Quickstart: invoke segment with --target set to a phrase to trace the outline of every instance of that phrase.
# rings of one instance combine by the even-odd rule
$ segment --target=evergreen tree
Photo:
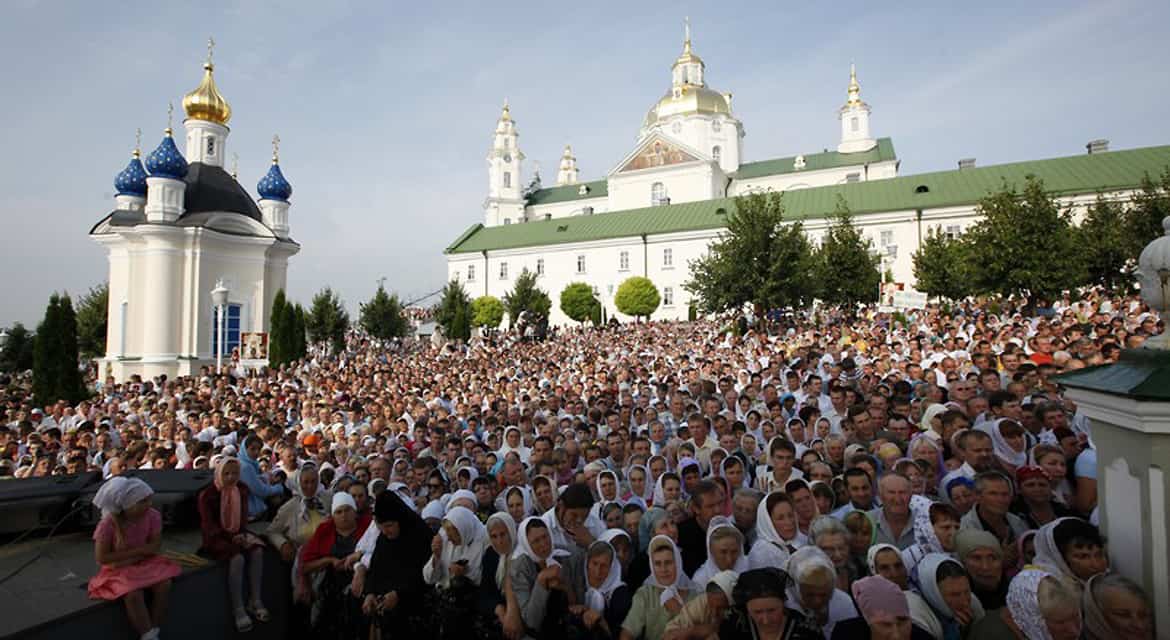
[[[658,289],[648,278],[637,276],[629,277],[619,285],[614,299],[615,305],[620,312],[626,315],[644,318],[648,318],[659,306],[661,299]]]
[[[8,337],[0,353],[0,371],[9,372],[23,372],[33,368],[34,360],[35,338],[22,323],[16,322],[8,331]]]
[[[293,314],[286,316],[285,322],[288,323],[290,319],[295,320],[295,330],[285,344],[289,346],[291,352],[285,354],[287,361],[295,361],[304,358],[307,353],[307,313],[301,304],[297,303]]]
[[[1132,247],[1127,238],[1124,209],[1119,202],[1107,200],[1099,195],[1096,201],[1089,209],[1080,227],[1075,230],[1076,244],[1082,253],[1088,283],[1101,285],[1116,290],[1124,286],[1132,280],[1126,272],[1131,259],[1136,259],[1137,254],[1130,254]]]
[[[736,309],[751,303],[760,314],[768,309],[805,306],[813,298],[814,288],[811,276],[812,250],[800,222],[784,224],[785,211],[781,192],[768,192],[736,197],[734,209],[727,221],[727,228],[711,246],[705,256],[690,263],[692,277],[683,287],[696,297],[695,305],[708,313]]]
[[[439,302],[434,309],[434,317],[436,322],[443,330],[443,335],[450,339],[467,341],[470,337],[471,301],[466,291],[458,280],[451,280],[444,288]]]
[[[959,239],[951,239],[937,228],[931,228],[928,232],[920,248],[913,254],[913,271],[916,282],[915,288],[931,296],[957,300],[971,295],[969,270],[969,264],[963,241]]]
[[[470,308],[471,313],[470,322],[473,327],[486,327],[490,329],[494,329],[498,327],[502,321],[504,313],[504,307],[502,302],[497,297],[486,295],[478,298],[473,301]]]
[[[340,353],[345,347],[345,335],[349,327],[350,319],[339,296],[331,288],[327,287],[314,296],[311,306],[305,318],[309,336],[314,343],[328,342],[332,347],[333,353]]]
[[[537,275],[525,267],[518,276],[512,291],[504,296],[503,303],[508,313],[510,322],[513,326],[518,320],[522,312],[527,312],[540,318],[547,318],[551,307],[551,300],[547,294],[537,286]]]
[[[295,361],[304,356],[305,346],[304,328],[303,319],[297,315],[303,313],[299,306],[291,303],[287,303],[282,307],[280,324],[281,328],[278,348],[281,358],[279,362],[281,365]],[[300,332],[298,340],[298,328]]]
[[[360,304],[360,323],[364,330],[373,337],[385,340],[390,338],[406,336],[410,329],[410,325],[403,313],[403,308],[397,294],[389,295],[381,284],[373,296],[367,303]]]
[[[34,349],[33,378],[33,392],[38,405],[45,405],[64,399],[72,404],[85,397],[86,393],[82,374],[78,367],[79,359],[76,319],[69,296],[54,293],[51,297],[44,318],[38,327]]]
[[[1127,258],[1136,260],[1146,245],[1156,238],[1164,235],[1162,220],[1170,215],[1170,167],[1166,167],[1159,181],[1153,180],[1148,174],[1144,176],[1138,192],[1134,194],[1131,206],[1125,214],[1125,231],[1127,238]]]
[[[1043,181],[1028,175],[1022,194],[1005,182],[1001,190],[982,199],[978,206],[979,219],[965,235],[970,260],[972,280],[976,292],[1009,295],[1027,295],[1032,303],[1037,296],[1053,296],[1082,282],[1081,248],[1077,246],[1068,210],[1061,211],[1057,204],[1044,190]]]
[[[853,224],[851,213],[844,199],[838,195],[837,207],[822,243],[815,256],[815,272],[818,297],[827,304],[851,307],[877,300],[881,278],[878,258],[871,254],[871,243]]]
[[[284,351],[284,343],[287,339],[288,333],[291,328],[287,328],[284,322],[285,310],[287,305],[284,289],[279,289],[276,294],[271,308],[268,337],[268,358],[270,366],[278,367],[284,363],[287,356]]]
[[[560,309],[572,320],[581,323],[591,319],[600,314],[599,308],[600,304],[593,293],[592,287],[585,283],[579,282],[574,282],[567,285],[560,294]]]
[[[79,299],[76,315],[77,321],[77,340],[80,353],[85,357],[90,359],[104,356],[106,351],[109,290],[108,283],[103,283],[91,288],[88,293]]]

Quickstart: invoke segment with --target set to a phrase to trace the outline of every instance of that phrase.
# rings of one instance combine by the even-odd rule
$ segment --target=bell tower
[[[523,221],[524,213],[523,187],[521,183],[521,163],[525,156],[520,150],[518,144],[518,135],[515,122],[512,118],[507,100],[505,100],[493,137],[492,145],[487,157],[489,173],[489,193],[484,203],[485,215],[484,226],[494,226]]]

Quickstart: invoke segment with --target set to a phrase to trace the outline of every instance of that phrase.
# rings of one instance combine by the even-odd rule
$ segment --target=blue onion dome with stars
[[[267,173],[257,184],[257,189],[262,199],[275,200],[287,202],[292,193],[292,189],[291,185],[283,175],[278,163],[274,161]]]
[[[156,149],[149,154],[146,161],[146,168],[152,177],[161,177],[175,179],[181,179],[186,176],[188,169],[188,164],[177,148],[169,128],[167,128],[165,136]]]
[[[118,195],[129,196],[145,197],[147,192],[147,185],[146,180],[147,174],[142,162],[139,157],[139,151],[136,149],[130,162],[116,177],[114,183]]]

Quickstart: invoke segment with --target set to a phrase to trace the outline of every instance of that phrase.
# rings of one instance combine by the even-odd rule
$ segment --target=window
[[[682,129],[682,123],[677,121],[672,125],[672,132],[677,135],[681,133]]]
[[[711,125],[714,132],[719,132],[721,129],[721,121],[719,120],[714,120]]]
[[[673,290],[672,287],[664,287],[662,296],[663,306],[668,307],[672,307],[674,304]]]
[[[721,147],[717,145],[712,148],[712,157],[715,162],[720,162],[721,158]]]
[[[586,268],[585,255],[577,255],[577,273],[581,274],[585,272]]]
[[[536,272],[537,276],[543,276],[545,272],[545,263],[543,258],[538,258],[536,262]]]
[[[503,175],[503,185],[506,189],[511,187],[511,172],[505,171]]]
[[[860,173],[855,172],[847,174],[845,182],[850,183],[855,183],[860,181]]]
[[[663,248],[663,266],[668,268],[673,266],[673,255],[672,248]]]
[[[508,279],[508,262],[500,262],[499,277],[502,281]]]
[[[880,231],[879,240],[879,246],[884,247],[893,243],[893,234],[892,230],[884,230]]]
[[[240,345],[240,338],[242,305],[229,303],[225,309],[224,332],[224,347],[222,354],[225,358],[231,356],[233,349],[238,349]],[[213,358],[217,353],[219,348],[219,341],[218,324],[219,320],[218,309],[212,305],[211,314],[211,353]]]
[[[852,117],[850,123],[851,131],[856,132],[859,130],[859,119],[856,117]]]
[[[619,254],[619,271],[629,271],[629,251],[621,251]]]
[[[510,147],[510,138],[505,137],[504,139],[503,137],[503,145],[505,149],[511,148]]]
[[[503,223],[505,225],[510,225],[511,223],[511,219],[509,218],[504,218]]]
[[[961,234],[961,225],[947,225],[945,228],[945,234],[947,238],[953,240],[958,238]]]
[[[208,137],[206,140],[206,152],[209,157],[213,157],[215,154],[215,137]]]
[[[654,182],[651,188],[652,205],[656,206],[665,203],[667,197],[665,186],[662,182]]]
[[[552,219],[552,214],[550,213],[545,213],[544,215],[543,213],[544,220],[546,220],[547,221]]]
[[[475,265],[469,265],[467,269],[467,281],[475,281]]]

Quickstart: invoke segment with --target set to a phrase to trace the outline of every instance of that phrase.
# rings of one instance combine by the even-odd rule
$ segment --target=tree
[[[1159,181],[1153,180],[1148,174],[1144,176],[1138,192],[1133,196],[1132,203],[1125,216],[1125,230],[1128,248],[1127,257],[1136,261],[1141,252],[1147,244],[1164,233],[1162,225],[1163,219],[1170,215],[1170,167],[1166,167]]]
[[[314,296],[311,306],[307,314],[306,323],[309,336],[314,343],[330,342],[334,353],[338,353],[344,349],[345,335],[349,327],[350,321],[348,313],[345,309],[339,296],[327,286]]]
[[[72,404],[86,397],[86,393],[82,374],[78,367],[79,361],[76,318],[70,297],[66,294],[61,295],[54,293],[51,297],[43,320],[38,326],[34,349],[33,378],[33,393],[38,405],[46,405],[63,399]]]
[[[575,282],[567,285],[560,294],[560,309],[572,320],[581,323],[600,315],[600,303],[593,294],[592,287],[585,283]]]
[[[397,294],[388,295],[381,283],[373,297],[366,303],[360,304],[360,323],[364,330],[372,336],[384,340],[396,337],[404,337],[409,333],[410,325],[403,313],[403,308]]]
[[[268,342],[268,358],[270,366],[278,367],[285,362],[287,342],[291,334],[292,327],[288,326],[284,323],[286,307],[291,306],[287,303],[285,294],[283,289],[279,289],[274,297],[270,315]]]
[[[629,277],[619,285],[614,300],[617,309],[622,313],[630,316],[648,318],[659,306],[661,299],[657,287],[647,278],[639,276]]]
[[[742,195],[735,199],[734,210],[727,220],[727,228],[711,246],[705,256],[690,263],[692,277],[683,287],[696,297],[695,304],[705,312],[718,312],[741,308],[746,304],[752,304],[760,314],[768,309],[803,306],[813,299],[814,288],[811,274],[812,260],[811,247],[800,222],[785,224],[782,194],[777,192]]]
[[[301,304],[296,303],[294,313],[289,313],[287,304],[285,321],[286,327],[291,321],[295,329],[286,344],[292,350],[281,355],[289,362],[299,360],[307,354],[307,313]]]
[[[458,280],[451,280],[444,288],[439,302],[434,311],[435,322],[443,329],[443,335],[450,339],[467,341],[470,337],[470,321],[471,315],[470,308],[471,302],[468,294]]]
[[[852,307],[858,304],[877,301],[881,277],[878,258],[871,254],[871,242],[853,225],[851,213],[844,199],[838,195],[837,207],[822,243],[815,256],[815,273],[818,297],[827,304]]]
[[[87,358],[94,358],[103,356],[106,351],[109,290],[108,283],[102,283],[91,288],[88,293],[79,299],[76,312],[77,324],[77,340],[80,353]]]
[[[1001,190],[982,198],[977,209],[980,218],[967,233],[965,238],[971,266],[971,279],[976,292],[1028,296],[1031,304],[1038,297],[1053,296],[1082,282],[1081,248],[1077,246],[1069,211],[1061,211],[1057,204],[1044,190],[1043,181],[1028,175],[1022,192],[1005,182]]]
[[[0,353],[0,371],[9,372],[23,372],[33,368],[34,358],[35,338],[22,323],[16,322],[8,331],[8,337]]]
[[[916,288],[930,296],[958,300],[971,295],[968,258],[965,251],[965,245],[962,240],[951,238],[937,228],[933,228],[928,231],[920,249],[913,254],[913,273],[916,280]]]
[[[539,317],[547,318],[551,307],[551,301],[548,295],[537,286],[537,275],[525,267],[518,276],[511,292],[504,295],[503,302],[511,323],[515,325],[523,311]]]
[[[478,298],[473,301],[470,308],[471,312],[470,322],[473,327],[486,327],[490,329],[496,329],[502,321],[504,313],[504,305],[497,297],[486,295]]]
[[[1138,254],[1130,254],[1132,247],[1127,236],[1124,210],[1120,202],[1107,200],[1099,195],[1096,201],[1089,209],[1080,227],[1075,230],[1076,244],[1080,249],[1088,282],[1116,290],[1132,281],[1127,272],[1130,260],[1136,258]]]

